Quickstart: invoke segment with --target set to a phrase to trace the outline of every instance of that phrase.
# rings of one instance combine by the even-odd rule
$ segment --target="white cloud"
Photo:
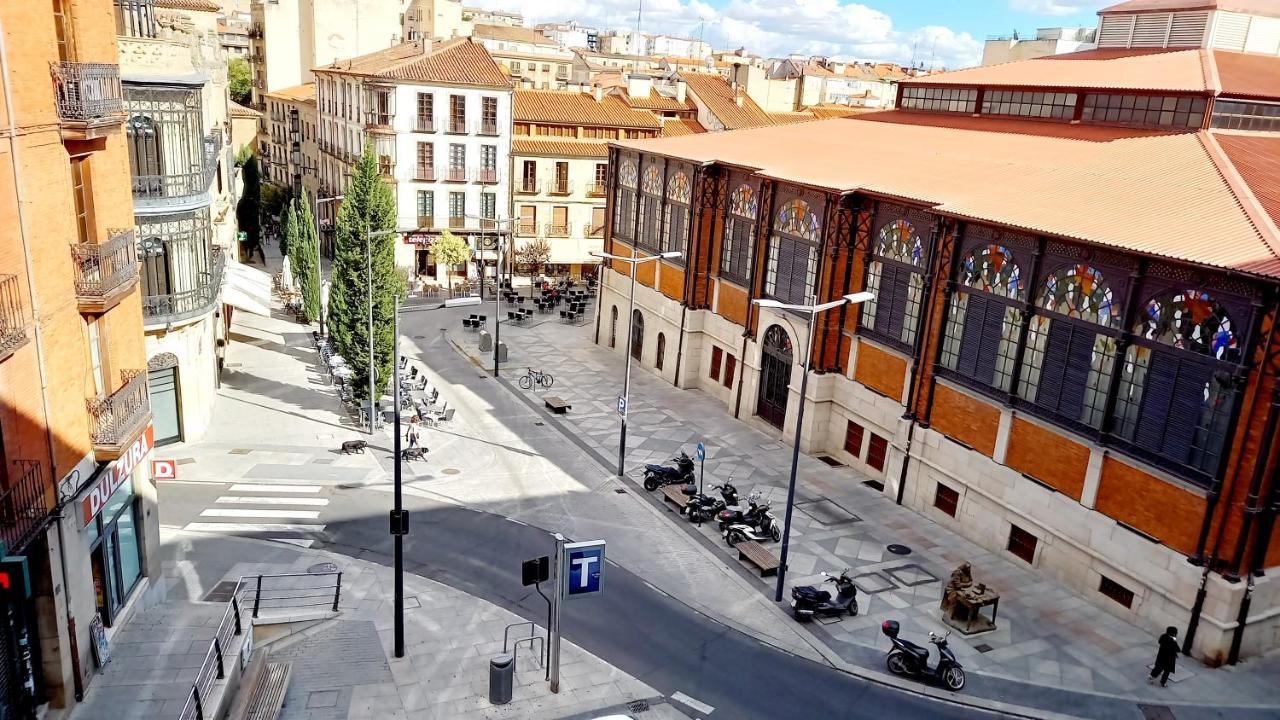
[[[644,0],[641,28],[644,32],[703,38],[717,48],[741,48],[765,56],[783,56],[793,53],[863,60],[885,60],[906,63],[914,57],[927,65],[932,55],[935,66],[953,68],[978,64],[983,44],[966,33],[958,33],[943,26],[929,26],[906,32],[895,29],[890,15],[861,4],[839,0],[731,0],[722,8],[715,8],[703,0]],[[572,20],[602,29],[635,28],[637,0],[473,0],[479,6],[521,12],[529,25],[544,22]],[[1046,2],[1050,0],[1011,0],[1015,2]],[[1061,3],[1077,0],[1056,0]]]
[[[1095,11],[1101,7],[1116,3],[1112,2],[1100,2],[1096,0],[1010,0],[1009,5],[1011,9],[1036,15],[1057,16],[1073,15],[1082,12]]]

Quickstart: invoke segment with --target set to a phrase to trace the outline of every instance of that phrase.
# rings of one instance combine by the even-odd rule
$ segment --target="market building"
[[[596,339],[680,387],[699,388],[769,433],[793,438],[799,404],[806,404],[802,448],[869,474],[886,494],[994,552],[1004,552],[1078,590],[1081,596],[1155,632],[1177,625],[1188,651],[1214,665],[1264,653],[1280,645],[1278,426],[1280,422],[1280,230],[1280,117],[1280,56],[1219,49],[1221,21],[1209,11],[1191,47],[1109,48],[900,81],[894,110],[807,123],[610,144],[608,253],[680,251],[683,257],[638,266],[635,314],[627,318],[628,274],[621,265],[605,271]],[[811,346],[806,316],[754,306],[756,297],[808,305],[869,289],[875,299],[818,316]],[[1275,18],[1248,15],[1240,47]],[[808,397],[798,397],[802,358],[812,362]],[[1125,5],[1167,15],[1159,2]],[[1136,16],[1125,27],[1161,24]],[[1106,9],[1100,45],[1109,39]]]

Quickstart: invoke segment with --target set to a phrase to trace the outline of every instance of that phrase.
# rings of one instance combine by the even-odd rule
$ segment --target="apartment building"
[[[500,64],[518,87],[533,89],[566,89],[571,79],[571,70],[575,56],[573,51],[563,48],[554,40],[534,29],[502,25],[488,25],[476,24],[472,32],[472,39],[483,46],[496,62]]]
[[[697,123],[709,130],[732,130],[774,124],[774,119],[760,107],[742,90],[733,86],[721,76],[702,73],[683,73],[678,76],[687,87],[687,95],[697,109]]]
[[[522,14],[509,11],[471,7],[463,7],[464,21],[479,25],[500,25],[514,27],[522,27],[526,24]]]
[[[403,15],[410,11],[414,0],[379,0],[372,2],[357,0],[251,0],[250,56],[254,87],[253,106],[260,111],[263,95],[267,92],[296,86],[312,81],[311,68],[328,64],[339,58],[350,58],[390,47],[402,41],[404,26]]]
[[[422,39],[437,40],[445,40],[470,34],[472,24],[470,20],[463,21],[464,10],[460,0],[411,0],[403,15],[402,39],[410,42]]]
[[[445,284],[449,269],[434,262],[429,248],[445,229],[469,239],[486,276],[495,274],[496,254],[484,257],[506,225],[496,221],[509,214],[512,92],[509,80],[482,45],[465,38],[436,43],[422,40],[316,69],[321,191],[325,196],[343,194],[352,168],[368,142],[377,156],[382,175],[394,187],[399,228],[413,229],[396,248],[396,263],[427,282]],[[459,267],[453,277],[471,277],[476,268]],[[336,217],[337,203],[331,203],[325,217]]]
[[[577,84],[591,84],[599,74],[608,72],[615,73],[634,72],[647,73],[658,69],[658,61],[648,56],[641,56],[604,53],[581,48],[575,49],[570,71],[571,82]]]
[[[821,57],[792,56],[788,58],[774,60],[765,65],[739,64],[732,68],[730,79],[767,112],[795,112],[820,104],[838,104],[859,107],[886,109],[893,107],[898,82],[916,74],[893,63],[864,63],[836,61]]]
[[[595,276],[598,260],[589,253],[602,251],[605,220],[605,185],[608,174],[607,143],[614,140],[659,137],[662,125],[651,112],[631,109],[620,97],[606,95],[598,87],[593,91],[516,90],[514,94],[512,157],[516,248],[533,238],[545,238],[551,250],[548,271],[556,275]]]
[[[127,117],[110,0],[0,4],[0,85],[0,117],[5,118],[0,143],[0,269],[0,569],[0,716],[31,719],[75,704],[77,695],[96,691],[90,679],[100,666],[91,650],[95,632],[110,636],[123,618],[159,587],[158,515],[149,459],[154,439],[148,394],[138,251],[128,171]]]
[[[891,499],[1077,590],[1084,599],[1156,632],[1177,625],[1185,650],[1213,665],[1265,653],[1280,645],[1280,484],[1277,480],[1280,367],[1271,348],[1280,318],[1279,180],[1280,122],[1273,112],[1280,95],[1280,56],[1215,48],[1219,33],[1210,18],[1197,47],[1102,49],[903,80],[894,111],[739,131],[612,144],[606,248],[613,253],[683,251],[684,264],[662,261],[640,266],[633,317],[626,312],[631,283],[623,272],[605,269],[597,340],[678,386],[700,388],[732,412],[780,438],[795,437],[798,406],[806,406],[801,448],[856,468]],[[822,303],[864,289],[874,300],[825,312],[809,328],[805,316],[753,306],[758,297],[799,304]],[[797,396],[803,359],[811,362],[810,396]],[[1244,44],[1270,15],[1249,16]],[[1160,2],[1118,5],[1166,14]],[[672,234],[666,215],[694,217]],[[1170,27],[1138,15],[1128,25]]]
[[[596,28],[585,26],[573,21],[568,22],[546,23],[536,25],[534,29],[550,38],[562,49],[572,49],[581,48],[590,51],[595,51],[599,49],[599,38],[600,32]]]
[[[316,100],[316,86],[314,82],[265,94],[265,105],[262,118],[264,130],[260,145],[261,175],[263,180],[288,190],[291,197],[299,197],[305,192],[312,208],[316,208],[321,183],[319,173],[317,130],[319,123]]]
[[[1017,32],[1007,35],[989,37],[985,40],[981,65],[991,65],[1052,55],[1071,53],[1096,48],[1097,27],[1054,27],[1037,29],[1034,37],[1021,38]]]

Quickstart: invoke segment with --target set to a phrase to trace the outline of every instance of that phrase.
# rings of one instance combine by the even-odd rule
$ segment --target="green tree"
[[[286,205],[281,224],[281,238],[280,242],[282,255],[289,259],[292,274],[296,277],[297,267],[296,248],[300,243],[298,220],[295,210],[295,203],[291,202]]]
[[[316,232],[315,223],[307,194],[303,193],[295,216],[299,230],[299,241],[294,245],[297,254],[295,275],[299,280],[303,298],[303,308],[309,323],[319,320],[321,307],[320,303],[321,293],[319,270],[320,260],[318,253],[318,237]]]
[[[401,274],[396,272],[394,250],[397,239],[392,233],[370,238],[370,233],[383,233],[395,229],[395,200],[391,188],[379,177],[377,159],[367,145],[364,153],[355,167],[337,218],[335,233],[335,256],[333,266],[328,322],[337,350],[347,361],[353,372],[353,389],[357,399],[366,400],[369,374],[368,347],[369,340],[368,295],[372,286],[373,310],[373,331],[377,377],[389,378],[393,359],[393,321],[395,296],[404,296],[405,289]]]
[[[243,150],[236,160],[242,166],[243,182],[243,191],[237,205],[236,213],[238,229],[245,232],[252,248],[261,244],[260,230],[260,196],[261,186],[257,159],[251,149],[246,154]]]
[[[470,262],[472,255],[472,249],[464,239],[447,230],[443,230],[439,239],[434,242],[431,250],[436,263],[444,264],[446,268],[448,285],[450,292],[452,291],[452,275],[455,266]]]
[[[245,106],[251,102],[252,75],[251,68],[247,60],[242,58],[231,59],[228,65],[229,92],[232,100]]]
[[[516,261],[523,271],[529,275],[531,281],[530,297],[534,296],[533,287],[534,276],[540,273],[545,265],[550,260],[551,248],[547,240],[542,238],[536,238],[526,242],[515,251]]]

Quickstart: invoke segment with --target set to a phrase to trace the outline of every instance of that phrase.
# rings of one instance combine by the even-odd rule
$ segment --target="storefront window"
[[[135,514],[131,507],[122,514],[117,523],[119,540],[118,547],[120,566],[120,582],[126,593],[133,587],[141,574],[140,551],[135,520]]]

